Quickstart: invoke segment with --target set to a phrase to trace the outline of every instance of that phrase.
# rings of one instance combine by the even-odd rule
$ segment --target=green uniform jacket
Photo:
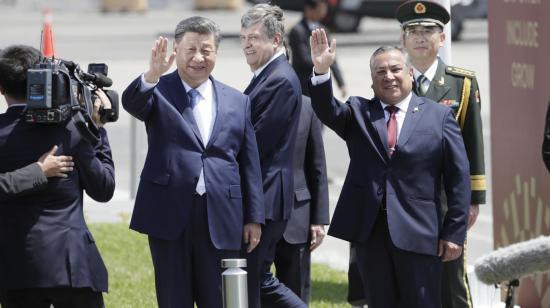
[[[483,139],[481,115],[481,105],[478,85],[474,72],[451,66],[447,66],[440,58],[437,70],[425,96],[435,101],[448,106],[452,108],[461,128],[464,141],[470,165],[471,185],[472,192],[471,199],[471,204],[485,204],[486,186]],[[412,87],[418,96],[416,83]]]

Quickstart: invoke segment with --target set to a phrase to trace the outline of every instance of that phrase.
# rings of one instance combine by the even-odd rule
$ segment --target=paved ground
[[[237,38],[240,17],[247,5],[236,11],[215,10],[211,11],[193,11],[191,1],[151,1],[152,9],[145,13],[119,13],[101,14],[98,9],[99,5],[96,0],[83,3],[58,0],[52,2],[55,43],[57,56],[78,62],[83,66],[90,62],[106,62],[109,66],[109,74],[114,81],[113,88],[121,92],[130,81],[146,69],[150,47],[157,35],[170,35],[177,22],[183,18],[198,14],[209,17],[219,23],[225,38],[221,44],[216,68],[213,73],[216,78],[243,90],[252,76],[244,61]],[[85,208],[88,221],[113,222],[129,217],[133,203],[130,197],[142,166],[147,146],[143,125],[132,120],[125,112],[121,111],[120,121],[107,125],[117,170],[117,191],[112,201],[106,204],[97,204],[87,198]],[[377,46],[388,44],[398,44],[399,29],[395,21],[380,19],[364,19],[359,34],[336,35],[338,43],[338,57],[351,94],[371,97],[368,58]],[[453,44],[453,64],[477,71],[483,102],[482,112],[486,150],[487,174],[490,174],[489,79],[487,29],[487,21],[467,21],[462,41]],[[10,1],[0,0],[0,48],[17,43],[39,46],[42,19],[41,12],[41,1],[21,0],[14,6],[5,5]],[[331,207],[333,211],[346,172],[349,159],[344,143],[331,131],[325,130],[324,136],[330,180],[330,191]],[[487,205],[482,206],[479,220],[469,233],[469,259],[473,260],[493,249],[492,232],[491,196],[489,192]],[[348,259],[348,243],[328,237],[325,242],[313,255],[314,261],[328,264],[334,268],[346,270]],[[296,13],[287,13],[287,23],[290,27],[299,20],[300,15]],[[137,135],[136,146],[131,148],[132,129]],[[0,112],[5,105],[0,101]]]

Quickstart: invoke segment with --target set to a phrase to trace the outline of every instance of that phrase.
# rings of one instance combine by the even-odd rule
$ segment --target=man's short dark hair
[[[175,40],[178,44],[187,32],[192,32],[197,33],[203,35],[210,35],[210,34],[214,36],[215,46],[217,50],[221,39],[220,34],[220,29],[218,25],[213,21],[207,18],[199,16],[194,16],[180,21],[176,27],[175,32]]]
[[[0,88],[2,89],[3,93],[18,100],[26,100],[27,75],[27,70],[33,67],[41,61],[42,57],[39,50],[33,47],[24,45],[14,45],[3,49],[0,53]]]
[[[313,9],[317,8],[318,5],[323,4],[328,4],[328,0],[305,0],[304,3],[304,7],[307,7]]]

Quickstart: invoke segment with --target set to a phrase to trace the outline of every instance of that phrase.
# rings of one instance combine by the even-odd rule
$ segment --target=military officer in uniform
[[[413,89],[417,95],[424,96],[449,107],[453,109],[455,117],[459,124],[461,129],[470,165],[471,189],[472,189],[468,223],[468,229],[475,223],[479,212],[479,204],[484,204],[486,191],[483,138],[482,129],[480,95],[475,73],[469,70],[447,65],[438,57],[439,48],[443,46],[446,38],[442,28],[450,19],[449,14],[445,8],[438,4],[430,1],[408,1],[397,8],[396,15],[402,27],[401,43],[408,53],[414,72],[414,82]],[[453,308],[472,307],[472,301],[465,269],[466,259],[466,245],[463,255],[456,260],[443,263],[442,290],[443,308]]]

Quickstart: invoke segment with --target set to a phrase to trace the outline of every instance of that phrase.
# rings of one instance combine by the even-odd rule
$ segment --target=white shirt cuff
[[[315,75],[315,73],[312,69],[312,74],[311,81],[314,86],[321,84],[331,79],[331,73],[329,68],[329,71],[325,74],[319,75]]]
[[[141,82],[144,89],[145,90],[151,89],[151,88],[155,87],[158,83],[159,82],[154,83],[150,83],[145,80],[144,74],[145,73],[141,74]]]

